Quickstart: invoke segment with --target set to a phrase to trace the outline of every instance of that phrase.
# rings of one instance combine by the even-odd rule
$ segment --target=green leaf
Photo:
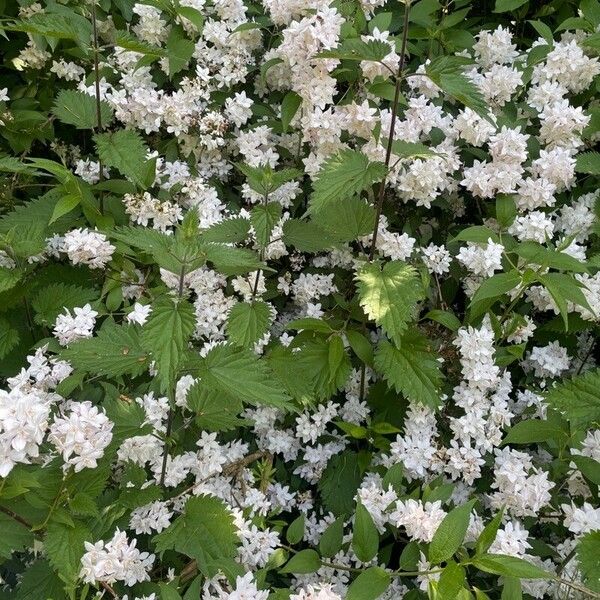
[[[486,300],[494,301],[516,288],[521,284],[522,278],[518,270],[512,270],[507,273],[498,273],[489,278],[483,280],[482,284],[478,288],[471,300],[470,307],[470,318],[475,319],[486,311],[490,304]]]
[[[338,342],[332,338],[328,340],[319,339],[306,343],[299,352],[294,353],[296,360],[303,365],[312,376],[317,397],[324,399],[329,398],[337,391],[343,388],[351,372],[352,367],[348,353],[344,350],[340,355]],[[329,356],[337,350],[338,359],[334,364]]]
[[[299,543],[303,539],[305,526],[305,518],[304,514],[302,514],[294,520],[289,526],[286,533],[286,538],[289,543],[293,545]]]
[[[496,0],[494,11],[496,13],[500,13],[505,12],[512,11],[520,7],[529,0]]]
[[[305,549],[292,556],[292,557],[285,566],[281,569],[281,573],[306,574],[316,572],[321,566],[320,558],[317,552],[311,549]]]
[[[257,253],[247,248],[237,248],[220,244],[211,243],[201,247],[206,255],[206,259],[213,264],[215,270],[226,275],[241,275],[261,269],[264,270],[271,270],[266,267],[265,263],[260,260]]]
[[[190,337],[194,330],[196,321],[192,305],[184,300],[174,301],[167,298],[158,301],[154,304],[149,318],[142,330],[141,340],[143,347],[150,352],[161,381],[161,388],[165,393],[173,384],[181,364]]]
[[[87,93],[75,90],[63,89],[59,94],[52,109],[52,114],[58,118],[61,122],[74,126],[78,129],[95,129],[98,125],[97,105],[96,98]],[[100,115],[102,126],[106,127],[113,121],[113,112],[111,107],[106,101],[100,100]]]
[[[359,302],[369,319],[374,320],[378,326],[381,326],[391,339],[398,343],[409,322],[415,318],[417,303],[424,298],[424,292],[419,275],[415,268],[401,261],[390,261],[385,264],[383,268],[377,263],[368,263],[356,274]]]
[[[314,253],[329,249],[339,245],[339,241],[336,236],[329,233],[322,227],[313,221],[305,221],[297,219],[288,219],[283,224],[283,240],[286,246],[294,246],[298,251]]]
[[[570,275],[561,273],[546,273],[548,274],[538,276],[538,280],[543,284],[552,297],[558,308],[563,319],[565,327],[565,331],[568,331],[568,316],[569,312],[567,302],[571,302],[577,305],[585,308],[593,312],[582,290],[582,284],[580,283]]]
[[[122,129],[114,132],[97,134],[94,137],[99,157],[103,165],[116,168],[120,173],[142,188],[146,187],[146,175],[145,170],[147,149],[140,135],[136,131]]]
[[[375,600],[385,593],[391,582],[390,574],[380,567],[374,566],[367,569],[358,575],[358,576],[349,586],[346,596],[346,600]]]
[[[361,562],[367,563],[375,557],[378,551],[379,545],[379,533],[368,510],[359,502],[356,507],[355,517],[353,531],[352,546],[355,554]]]
[[[164,583],[159,583],[160,591],[160,600],[181,600],[181,596],[175,588],[171,585]]]
[[[71,584],[76,583],[81,566],[80,560],[85,550],[84,541],[93,541],[93,537],[89,528],[79,521],[75,521],[75,526],[72,527],[61,522],[52,522],[48,525],[46,535],[44,539],[44,548],[50,563],[63,579]]]
[[[513,251],[532,265],[546,267],[580,273],[589,272],[586,264],[567,254],[541,245],[533,241],[526,241],[515,246],[511,251]]]
[[[290,124],[302,103],[302,99],[299,95],[292,91],[289,91],[284,97],[281,104],[281,113],[282,129],[284,133],[286,133]]]
[[[600,462],[597,461],[590,457],[577,455],[572,455],[571,459],[576,465],[578,469],[586,479],[590,481],[596,485],[600,486]]]
[[[335,202],[339,204],[345,199],[360,193],[385,177],[387,169],[382,162],[371,162],[362,152],[355,150],[343,150],[325,161],[318,175],[318,179],[313,183],[313,192],[309,206],[309,213],[317,213],[331,203]]]
[[[555,441],[558,443],[566,442],[569,436],[567,431],[561,426],[560,421],[552,420],[527,419],[512,426],[508,431],[506,436],[503,441],[503,445],[510,444],[522,444],[539,443],[549,441]]]
[[[194,42],[186,37],[184,30],[178,26],[173,26],[169,34],[166,45],[169,69],[169,76],[171,77],[186,67],[192,57],[195,47]]]
[[[369,366],[373,366],[373,362],[374,356],[372,344],[363,334],[355,330],[346,330],[345,334],[351,348],[361,361]]]
[[[593,531],[581,537],[577,546],[577,557],[579,569],[585,583],[589,588],[596,592],[600,592],[600,531]]]
[[[5,513],[0,512],[0,530],[2,534],[0,537],[0,557],[9,559],[13,552],[22,550],[32,545],[34,540],[33,533],[23,524]]]
[[[495,540],[499,528],[501,524],[504,513],[504,509],[501,509],[484,528],[478,538],[476,544],[476,554],[483,554],[487,552]]]
[[[496,197],[496,219],[501,227],[505,229],[511,225],[517,215],[517,210],[514,196],[510,194],[498,194]]]
[[[302,172],[296,169],[288,168],[277,171],[273,170],[270,166],[252,167],[243,163],[240,163],[235,166],[246,176],[248,185],[256,192],[267,199],[271,193],[275,191],[285,183],[293,180],[302,177]]]
[[[472,500],[465,504],[456,507],[445,516],[435,533],[429,546],[428,555],[429,562],[435,565],[450,559],[459,548],[463,541],[469,524],[470,516],[475,500]]]
[[[63,283],[54,283],[40,289],[31,302],[32,307],[35,312],[34,321],[40,325],[53,325],[58,315],[64,312],[64,308],[71,310],[76,307],[81,307],[97,298],[98,294],[93,290],[89,288],[82,288],[75,285]]]
[[[212,389],[200,381],[191,386],[186,396],[188,408],[196,413],[195,424],[202,429],[210,431],[229,431],[245,422],[237,417],[243,411],[243,405],[239,399],[218,389]]]
[[[361,237],[372,233],[375,221],[375,209],[366,200],[357,196],[353,196],[340,203],[329,203],[320,210],[316,219],[318,226],[326,231],[327,236],[341,243],[353,241]]]
[[[447,57],[442,57],[442,60],[435,59],[425,66],[427,76],[446,94],[468,107],[490,122],[489,109],[485,100],[478,87],[461,72],[462,65],[457,65],[447,61]]]
[[[253,352],[243,349],[237,349],[230,346],[217,346],[208,353],[201,367],[200,378],[207,385],[213,385],[234,397],[255,405],[269,405],[281,408],[290,408],[290,398],[287,393],[274,379],[270,371],[266,360],[258,358]]]
[[[278,202],[272,202],[264,204],[262,203],[253,208],[250,214],[250,220],[255,232],[256,238],[259,245],[264,248],[269,244],[273,230],[281,218],[282,205]]]
[[[439,406],[441,393],[440,389],[442,377],[439,363],[426,338],[416,331],[410,331],[401,341],[400,345],[396,347],[385,341],[380,343],[376,351],[374,362],[376,369],[397,392],[402,394],[408,399],[433,408]]]
[[[47,560],[38,560],[33,563],[28,565],[24,572],[23,576],[15,594],[11,595],[11,600],[67,600],[67,596],[64,592],[64,582],[55,574]]]
[[[402,140],[394,140],[392,143],[392,153],[397,156],[404,158],[423,158],[425,159],[439,155],[438,153],[432,150],[424,144],[420,142],[409,142]],[[388,139],[384,140],[384,145],[387,145]]]
[[[335,49],[323,51],[317,54],[315,58],[334,58],[342,60],[363,61],[381,61],[391,52],[389,44],[381,40],[371,40],[366,42],[356,38],[351,38],[343,41]]]
[[[268,304],[262,301],[255,301],[251,302],[240,302],[233,306],[229,313],[227,321],[227,333],[229,341],[236,345],[244,347],[251,347],[264,336],[268,329],[271,321],[271,309]]]
[[[580,173],[596,175],[600,175],[600,153],[595,151],[589,151],[577,155],[575,168],[576,172]]]
[[[176,9],[179,15],[189,20],[196,28],[198,32],[202,32],[204,25],[204,17],[202,13],[198,10],[192,7],[178,5]]]
[[[115,32],[115,46],[146,55],[152,56],[158,58],[165,55],[167,53],[161,48],[157,47],[141,40],[129,32],[120,30]]]
[[[346,452],[333,456],[329,462],[318,484],[324,506],[336,516],[349,515],[353,512],[354,504],[354,497],[362,479],[358,461],[358,455],[353,452]]]
[[[6,319],[0,317],[0,359],[2,359],[8,355],[18,344],[20,340],[20,335],[18,330],[12,327]]]
[[[403,465],[400,463],[396,463],[389,468],[383,478],[382,484],[383,490],[388,490],[390,486],[395,490],[397,494],[400,494],[402,487],[402,483],[404,472]]]
[[[228,243],[236,243],[243,242],[247,237],[250,227],[250,222],[247,218],[234,217],[217,223],[206,229],[202,230],[202,240],[207,242]]]
[[[107,322],[100,330],[97,336],[75,342],[61,352],[61,357],[70,362],[75,369],[107,376],[116,377],[126,374],[136,376],[146,371],[150,363],[149,354],[141,347],[139,332],[134,326],[119,326],[112,322]]]
[[[435,321],[439,323],[448,329],[452,331],[456,331],[462,326],[460,321],[453,312],[436,309],[433,309],[426,314],[422,319],[429,319]]]
[[[157,552],[162,553],[168,550],[174,550],[196,560],[199,571],[209,578],[214,576],[219,570],[221,561],[231,560],[235,558],[239,541],[232,514],[221,500],[215,497],[200,496],[191,498],[187,501],[184,511],[169,527],[153,538]]]
[[[570,421],[583,421],[592,422],[600,420],[600,369],[594,369],[568,380],[564,380],[553,387],[546,394],[546,403],[560,412]]]
[[[501,600],[521,600],[522,596],[521,583],[519,579],[514,577],[503,577],[503,587],[502,591]]]
[[[437,586],[437,598],[440,600],[454,600],[458,597],[460,592],[464,589],[465,579],[465,572],[464,568],[453,561],[450,561],[442,571]]]
[[[554,575],[542,569],[523,559],[501,554],[485,554],[472,559],[471,564],[480,570],[489,573],[502,576],[515,577],[523,579],[552,579]]]
[[[319,551],[323,557],[330,558],[336,555],[341,550],[343,543],[344,520],[342,517],[337,519],[326,528],[319,541]]]

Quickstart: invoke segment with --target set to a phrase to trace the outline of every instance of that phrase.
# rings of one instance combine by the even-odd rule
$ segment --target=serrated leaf
[[[34,321],[40,325],[50,325],[54,324],[58,315],[64,312],[65,308],[71,310],[76,307],[81,307],[91,302],[96,299],[98,294],[92,289],[64,283],[55,283],[42,288],[39,291],[33,298],[31,302],[32,307],[35,312]]]
[[[236,243],[243,242],[247,237],[250,227],[250,222],[247,218],[236,217],[227,219],[215,224],[208,228],[201,231],[202,240],[207,242],[228,243]]]
[[[145,170],[147,149],[140,135],[136,131],[123,129],[114,132],[97,134],[94,137],[99,157],[103,165],[115,168],[123,175],[142,188],[146,187],[146,174]]]
[[[219,571],[219,562],[235,558],[238,542],[237,529],[234,524],[232,514],[221,500],[215,497],[201,496],[191,498],[187,501],[184,511],[169,527],[153,538],[157,552],[161,553],[167,550],[174,550],[196,560],[198,568],[207,578],[213,577]]]
[[[34,536],[26,526],[4,513],[0,511],[0,530],[2,534],[0,537],[0,557],[9,559],[14,551],[19,551],[33,544]]]
[[[255,405],[269,405],[281,408],[290,408],[290,398],[287,393],[274,379],[269,369],[267,361],[260,359],[251,351],[244,349],[238,349],[231,346],[217,346],[208,353],[201,367],[200,378],[208,385],[213,385],[234,397]]]
[[[11,600],[41,600],[42,598],[56,600],[68,600],[64,590],[64,583],[54,572],[47,560],[38,560],[33,563],[28,565],[18,586],[15,591],[11,596]]]
[[[271,202],[266,204],[262,203],[254,207],[250,214],[250,221],[254,229],[258,244],[262,247],[266,247],[269,243],[273,229],[277,224],[281,218],[282,205],[278,202]]]
[[[20,335],[18,330],[12,327],[6,319],[0,317],[0,359],[2,359],[8,355],[18,344],[20,340]]]
[[[399,341],[409,322],[415,317],[417,303],[424,298],[424,292],[421,281],[415,268],[401,261],[390,261],[385,264],[383,268],[377,263],[368,263],[356,274],[359,302],[369,319],[374,320],[377,325],[381,326],[391,339]]]
[[[315,253],[338,246],[339,242],[336,236],[328,233],[325,229],[313,221],[308,221],[296,219],[288,219],[283,224],[283,240],[287,247],[291,245],[301,252]]]
[[[213,263],[215,270],[226,275],[241,275],[261,269],[264,270],[270,270],[263,261],[261,261],[257,253],[247,248],[239,248],[212,243],[202,246],[202,249],[206,255],[206,259]]]
[[[227,320],[227,332],[228,338],[233,344],[244,347],[251,347],[264,336],[268,329],[271,321],[271,310],[268,304],[262,301],[255,301],[251,302],[240,302],[233,306],[229,313]]]
[[[357,194],[367,189],[375,183],[382,180],[388,170],[382,162],[371,162],[362,152],[355,150],[344,150],[324,161],[317,179],[313,185],[313,192],[309,206],[309,213],[317,213],[330,203],[335,202],[340,203],[345,199]]]
[[[101,375],[116,377],[126,374],[136,376],[146,371],[151,361],[148,352],[144,350],[140,342],[139,332],[134,326],[118,326],[113,322],[109,322],[100,329],[97,336],[72,343],[69,348],[62,350],[61,357],[69,362],[76,369]]]
[[[470,516],[475,500],[471,501],[463,505],[456,507],[445,516],[435,533],[429,546],[428,555],[428,559],[430,563],[435,565],[450,559],[458,549],[463,541],[469,524]]]
[[[98,125],[97,105],[96,98],[84,92],[74,90],[62,89],[59,94],[52,109],[52,113],[62,122],[74,126],[78,129],[95,129]],[[113,119],[113,112],[111,107],[106,101],[100,100],[100,110],[101,124],[105,127],[111,123]]]
[[[369,61],[382,61],[391,51],[389,44],[382,40],[375,40],[363,41],[358,38],[351,38],[345,40],[332,50],[325,50],[316,55],[316,58],[334,58],[342,60],[347,60],[360,61],[364,60]]]
[[[80,560],[84,552],[84,542],[93,540],[92,534],[88,527],[77,520],[74,527],[58,522],[49,523],[44,540],[44,548],[50,563],[63,579],[71,584],[76,582],[81,567]]]
[[[551,407],[563,413],[564,417],[570,421],[585,421],[589,423],[600,420],[600,369],[595,369],[569,379],[564,380],[548,390],[545,396],[546,403]]]
[[[600,152],[591,151],[578,154],[576,158],[576,164],[575,168],[576,172],[595,175],[600,175]]]
[[[194,42],[186,37],[185,33],[180,26],[175,26],[171,28],[166,44],[166,50],[168,59],[169,71],[169,76],[171,77],[186,67],[194,52],[195,46]]]
[[[397,348],[384,340],[376,350],[374,362],[376,369],[397,392],[402,394],[411,400],[435,408],[440,405],[440,388],[442,377],[439,363],[425,338],[417,332],[409,332]]]
[[[593,531],[580,538],[577,547],[577,557],[579,569],[586,585],[595,592],[600,592],[600,531]]]
[[[141,338],[142,346],[150,352],[161,381],[161,390],[166,391],[174,381],[181,364],[184,352],[195,327],[195,319],[194,310],[191,304],[185,300],[174,301],[170,299],[163,299],[153,305],[152,313],[143,328]]]
[[[245,423],[237,416],[244,410],[241,401],[229,394],[217,389],[211,389],[199,382],[191,387],[187,395],[187,405],[189,409],[196,413],[195,422],[201,429],[211,431],[223,431],[230,430]]]
[[[353,241],[361,237],[372,233],[375,221],[375,209],[365,200],[357,196],[353,196],[340,203],[332,203],[327,205],[320,210],[316,219],[320,228],[324,229],[331,238],[341,243]]]
[[[367,563],[376,556],[379,546],[379,533],[368,510],[359,502],[356,507],[355,517],[353,530],[352,547],[356,556],[362,563]]]

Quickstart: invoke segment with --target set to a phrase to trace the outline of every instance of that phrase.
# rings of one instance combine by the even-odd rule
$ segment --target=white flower
[[[136,323],[143,326],[146,322],[152,311],[151,305],[143,305],[137,302],[136,302],[132,311],[127,314],[126,318],[128,322],[132,323]]]

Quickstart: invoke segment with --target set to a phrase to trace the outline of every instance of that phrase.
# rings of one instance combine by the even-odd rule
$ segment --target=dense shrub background
[[[597,0],[538,2],[531,0],[386,2],[382,0],[99,0],[2,0],[0,90],[0,598],[82,600],[98,597],[145,600],[299,600],[600,598],[600,371],[596,363],[600,292],[598,174],[600,4]]]

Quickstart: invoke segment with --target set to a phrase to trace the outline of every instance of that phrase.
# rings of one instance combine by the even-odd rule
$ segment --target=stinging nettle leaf
[[[73,90],[69,90],[63,89],[59,94],[52,109],[52,113],[62,122],[70,125],[74,125],[77,129],[95,129],[98,125],[97,105],[96,98],[84,92]],[[102,126],[110,125],[113,119],[113,112],[111,107],[106,101],[100,100],[100,116]]]
[[[269,305],[262,301],[254,301],[250,302],[240,302],[234,305],[230,311],[227,320],[227,332],[228,338],[233,344],[244,347],[251,347],[264,336],[270,326],[271,320],[271,309]]]
[[[324,207],[333,202],[340,202],[369,188],[375,183],[382,180],[386,176],[387,168],[382,162],[371,162],[362,152],[355,150],[344,150],[324,161],[317,179],[313,185],[313,192],[309,206],[309,213],[317,213]]]
[[[374,320],[377,325],[381,326],[391,339],[398,342],[409,323],[415,317],[417,303],[424,298],[424,290],[417,272],[415,268],[401,261],[392,261],[385,264],[383,268],[377,263],[368,263],[356,274],[359,302],[369,319]]]

